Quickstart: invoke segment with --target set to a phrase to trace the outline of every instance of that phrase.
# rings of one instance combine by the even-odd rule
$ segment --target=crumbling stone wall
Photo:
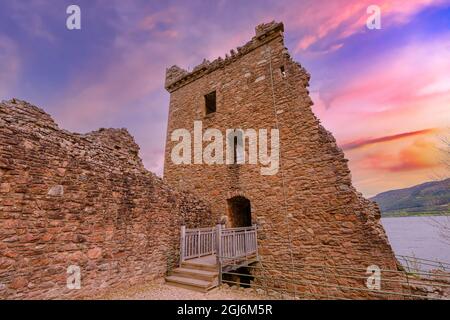
[[[176,65],[167,70],[166,89],[171,93],[165,161],[164,179],[178,188],[193,191],[211,201],[214,218],[228,215],[227,199],[237,195],[245,197],[251,201],[252,221],[259,226],[259,252],[263,260],[283,263],[288,266],[293,261],[298,264],[334,266],[355,266],[362,275],[361,279],[346,279],[329,271],[329,287],[316,288],[313,284],[302,287],[304,291],[325,292],[331,296],[368,297],[365,287],[364,270],[371,265],[377,265],[383,269],[397,270],[397,262],[380,222],[380,211],[374,203],[363,198],[352,185],[350,172],[344,155],[331,134],[323,128],[311,109],[313,104],[308,91],[310,76],[306,70],[292,59],[284,44],[282,23],[270,23],[257,26],[255,37],[242,47],[233,50],[224,59],[220,58],[212,62],[205,61],[189,73]],[[174,164],[171,159],[172,148],[179,142],[171,142],[171,132],[180,128],[189,129],[193,137],[193,121],[202,121],[204,130],[211,128],[219,129],[225,136],[225,129],[280,129],[280,171],[275,175],[261,176],[259,164],[225,165]],[[204,95],[216,90],[217,112],[205,115]],[[324,274],[319,272],[314,275],[301,274],[304,280],[324,282]],[[337,285],[354,287],[362,290],[341,290]],[[397,287],[383,282],[382,289]],[[272,267],[273,274],[277,274],[277,267]]]
[[[185,192],[178,192],[169,187],[153,174],[145,169],[138,155],[139,148],[125,129],[104,129],[86,134],[76,134],[60,129],[50,117],[40,109],[22,101],[13,100],[0,103],[0,298],[32,299],[49,298],[76,298],[99,294],[111,288],[125,286],[162,277],[177,262],[180,224],[184,222],[191,227],[211,225],[210,211],[207,205]],[[70,290],[66,288],[67,269],[71,264],[81,267],[81,290]]]

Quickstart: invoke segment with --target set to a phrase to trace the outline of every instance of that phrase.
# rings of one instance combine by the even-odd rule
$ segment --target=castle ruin
[[[14,99],[0,103],[0,299],[33,299],[84,298],[100,295],[112,289],[121,289],[162,278],[178,261],[180,226],[199,227],[212,224],[209,206],[188,193],[176,191],[153,174],[145,169],[138,155],[139,147],[125,129],[103,129],[86,134],[77,134],[60,129],[50,116],[40,109],[26,102]],[[66,285],[76,270],[80,273],[80,288]]]
[[[349,265],[364,269],[371,265],[376,265],[383,269],[397,269],[397,263],[380,221],[380,212],[376,204],[362,197],[352,185],[351,175],[344,155],[330,132],[323,128],[311,109],[312,103],[308,90],[310,75],[301,65],[293,60],[284,44],[282,23],[273,22],[256,26],[256,34],[247,44],[212,62],[205,61],[189,72],[176,66],[167,69],[166,88],[170,94],[169,116],[165,160],[164,179],[171,185],[181,190],[190,190],[210,203],[215,221],[225,221],[228,227],[258,226],[258,250],[262,261],[287,264],[294,263],[335,266]],[[178,142],[172,140],[171,133],[181,128],[193,131],[194,121],[201,121],[204,130],[214,128],[224,132],[229,128],[252,129],[278,129],[280,138],[280,166],[278,172],[272,175],[261,175],[261,164],[173,164],[172,151]],[[361,296],[361,292],[349,292],[347,296]],[[361,287],[363,283],[352,283],[350,279],[346,284]],[[245,152],[249,152],[250,145],[244,142]],[[275,275],[277,267],[269,267]],[[203,140],[203,149],[208,145]]]
[[[73,133],[60,129],[50,116],[37,107],[16,99],[0,103],[0,298],[15,299],[80,298],[94,296],[109,290],[163,278],[180,264],[180,236],[186,228],[214,227],[218,223],[224,223],[227,228],[256,226],[258,263],[265,265],[267,272],[275,277],[286,277],[281,265],[321,265],[329,267],[350,266],[365,271],[368,266],[375,265],[382,269],[397,270],[397,262],[380,223],[380,211],[374,203],[365,199],[352,186],[350,173],[343,153],[330,133],[323,128],[311,110],[312,103],[307,89],[310,76],[300,65],[292,60],[283,42],[283,23],[271,23],[258,26],[253,40],[224,57],[211,62],[205,61],[190,72],[175,66],[168,69],[165,88],[170,92],[170,106],[163,181],[145,169],[138,155],[139,148],[125,129],[104,129],[86,134]],[[242,152],[233,148],[232,164],[174,164],[171,155],[177,141],[172,141],[172,133],[177,129],[185,129],[194,134],[194,121],[200,121],[205,130],[214,128],[224,132],[229,128],[279,130],[279,163],[273,174],[261,174],[262,163],[241,163]],[[296,289],[304,293],[314,293],[313,297],[372,298],[365,285],[365,277],[350,279],[327,274],[328,287],[317,287],[313,281],[324,280],[322,275],[308,276],[305,268],[293,280],[310,281],[308,285],[298,285]],[[75,291],[67,286],[68,269],[75,265],[81,273],[82,286]],[[243,143],[244,149],[248,154],[250,146]]]

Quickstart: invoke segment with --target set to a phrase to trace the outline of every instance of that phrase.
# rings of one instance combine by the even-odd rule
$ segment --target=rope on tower
[[[285,178],[283,173],[282,156],[282,149],[280,144],[279,151],[279,165],[280,169],[279,169],[281,177],[282,185],[282,191],[284,200],[285,220],[287,225],[288,241],[288,247],[289,249],[292,268],[292,274],[294,277],[294,262],[292,246],[292,240],[289,219],[288,207],[286,191],[285,184]],[[276,100],[274,88],[273,72],[272,61],[272,56],[270,47],[266,44],[266,51],[269,55],[269,59],[270,76],[272,96],[273,108],[275,117],[276,127],[279,133],[280,132],[279,128],[280,128],[277,110]],[[295,296],[295,287],[294,289],[294,298]]]

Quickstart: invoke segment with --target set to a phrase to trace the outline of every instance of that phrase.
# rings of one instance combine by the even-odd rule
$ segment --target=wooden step
[[[183,261],[181,264],[181,268],[192,269],[202,270],[209,271],[213,271],[217,272],[218,270],[218,266],[213,264],[207,264],[196,262],[191,261],[187,260],[188,261]]]
[[[166,279],[166,283],[180,287],[182,287],[188,289],[202,292],[206,292],[213,288],[217,285],[210,281],[208,281],[196,279],[186,277],[171,275],[173,276],[167,276]]]
[[[176,276],[185,277],[201,280],[208,281],[212,281],[218,276],[218,272],[216,271],[212,271],[199,269],[189,268],[178,268],[174,270],[173,269],[172,275]]]

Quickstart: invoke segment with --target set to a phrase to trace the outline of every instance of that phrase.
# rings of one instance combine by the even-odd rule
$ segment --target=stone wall
[[[164,178],[168,183],[181,189],[195,192],[211,202],[213,214],[216,219],[231,214],[226,200],[238,195],[251,200],[251,218],[259,227],[259,253],[264,261],[280,262],[288,265],[293,261],[299,264],[335,266],[353,266],[361,271],[374,264],[383,269],[397,270],[397,262],[380,222],[380,211],[374,203],[365,199],[352,186],[351,175],[344,155],[331,134],[323,128],[311,109],[312,104],[307,87],[311,77],[301,65],[292,60],[284,44],[282,23],[269,23],[257,27],[255,37],[248,43],[227,55],[212,62],[205,61],[189,73],[176,66],[167,69],[166,89],[171,93],[170,102]],[[179,141],[171,141],[171,133],[176,129],[182,128],[190,130],[192,137],[194,121],[202,121],[203,129],[216,128],[224,134],[226,129],[279,129],[281,164],[278,174],[262,176],[259,164],[226,165],[174,164],[171,159],[172,149]],[[333,287],[303,286],[302,290],[331,293],[356,298],[370,296],[364,291],[364,270],[362,280],[346,279],[330,275],[334,280],[328,283]],[[206,115],[204,95],[216,90],[217,112]],[[346,291],[336,287],[338,283],[359,288],[359,291]],[[319,273],[307,279],[323,281],[323,274]],[[383,289],[393,287],[383,283]],[[204,141],[203,148],[210,143]]]
[[[162,277],[177,262],[180,224],[184,222],[191,227],[212,225],[210,211],[207,205],[185,192],[178,192],[169,187],[153,174],[145,170],[138,154],[139,148],[125,129],[104,129],[86,134],[76,134],[60,129],[50,117],[40,109],[22,101],[13,100],[0,103],[0,298],[17,299],[64,298],[77,298],[95,295],[116,287],[122,287]],[[81,290],[70,290],[66,288],[67,269],[71,264],[81,267]]]

